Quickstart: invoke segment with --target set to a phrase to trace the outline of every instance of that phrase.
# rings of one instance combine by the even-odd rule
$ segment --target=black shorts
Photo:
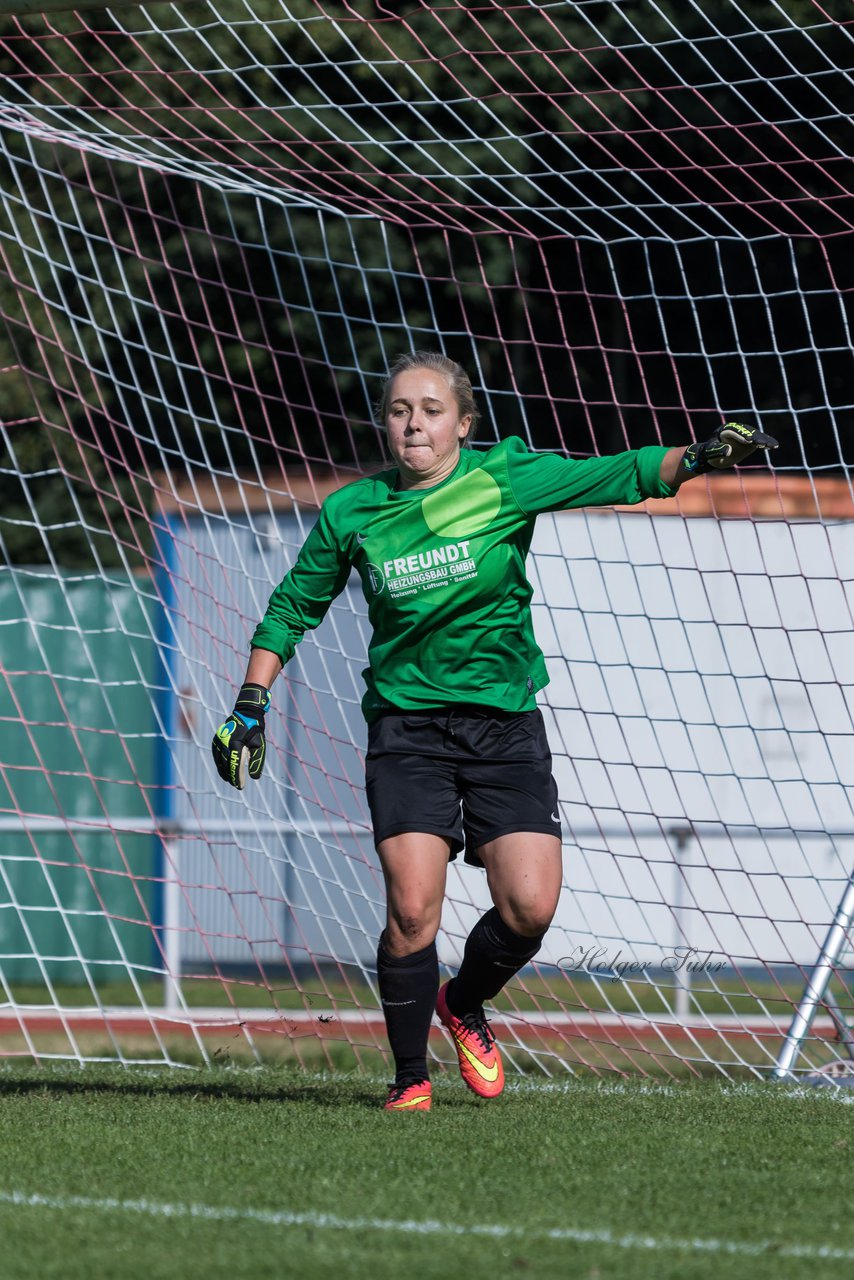
[[[451,843],[451,859],[464,849],[466,863],[483,866],[475,851],[489,841],[510,832],[531,831],[561,836],[557,788],[551,773],[551,757],[541,711],[511,713],[488,707],[462,705],[419,712],[386,712],[370,725],[366,766],[366,787],[376,845],[392,835],[420,831],[445,837]]]

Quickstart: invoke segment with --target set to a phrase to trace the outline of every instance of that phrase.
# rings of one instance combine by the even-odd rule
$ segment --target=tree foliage
[[[727,408],[765,411],[790,428],[796,411],[845,402],[837,327],[810,311],[810,293],[823,298],[844,280],[851,203],[835,177],[846,151],[833,26],[810,0],[750,0],[709,10],[670,1],[528,6],[356,1],[325,7],[310,0],[224,0],[214,20],[206,5],[124,10],[119,17],[68,14],[8,23],[0,49],[8,108],[0,235],[9,281],[5,365],[15,365],[12,421],[33,419],[4,445],[0,515],[21,510],[23,523],[4,527],[8,556],[50,558],[24,529],[36,489],[64,523],[107,530],[141,502],[130,479],[164,467],[230,471],[317,463],[356,471],[382,456],[370,410],[379,375],[403,345],[439,345],[472,367],[498,434],[521,430],[538,446],[593,452],[684,436]],[[828,412],[812,412],[809,432],[789,431],[788,465],[834,465],[843,461]],[[118,560],[140,546],[129,521],[117,536]],[[741,350],[759,353],[746,385]],[[24,485],[13,472],[46,473]],[[70,533],[63,556],[79,556]],[[768,340],[750,346],[762,324]]]

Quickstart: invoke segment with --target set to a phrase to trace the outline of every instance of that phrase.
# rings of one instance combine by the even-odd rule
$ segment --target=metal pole
[[[176,616],[176,553],[172,518],[165,516],[163,526],[155,526],[155,542],[158,562],[155,577],[159,606],[155,629],[156,651],[154,721],[155,733],[156,821],[161,830],[155,844],[152,907],[154,965],[164,964],[163,999],[166,1006],[173,1009],[180,1000],[180,989],[175,990],[174,983],[180,971],[180,956],[174,957],[174,947],[180,943],[179,923],[180,897],[175,901],[177,886],[174,860],[176,849],[176,841],[172,829],[175,806],[175,775],[173,749],[176,738],[177,706],[176,655],[177,651]]]
[[[676,948],[684,948],[688,946],[683,924],[686,894],[685,873],[682,858],[693,837],[693,830],[689,827],[679,827],[672,830],[671,834],[675,841],[675,853],[674,857],[676,876],[673,911],[676,928]],[[686,966],[675,971],[674,1012],[678,1018],[685,1019],[690,1015],[691,993],[691,976]]]
[[[792,1020],[779,1055],[773,1073],[774,1079],[783,1080],[793,1076],[792,1067],[807,1035],[817,1008],[821,1003],[851,926],[854,915],[854,870],[825,940],[816,965],[813,970]]]
[[[183,1006],[181,983],[181,896],[178,853],[180,840],[170,836],[163,838],[163,915],[162,940],[165,969],[163,994],[165,1011],[176,1014]]]

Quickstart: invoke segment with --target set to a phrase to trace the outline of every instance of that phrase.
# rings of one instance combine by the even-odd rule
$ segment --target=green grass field
[[[385,1083],[363,1076],[310,1074],[286,1067],[175,1070],[22,1066],[6,1062],[0,1069],[2,1280],[92,1277],[365,1277],[371,1280],[510,1277],[671,1280],[842,1276],[854,1271],[854,1131],[846,1094],[750,1085],[512,1081],[501,1100],[485,1104],[468,1093],[456,1075],[438,1075],[431,1114],[385,1114],[379,1109]]]

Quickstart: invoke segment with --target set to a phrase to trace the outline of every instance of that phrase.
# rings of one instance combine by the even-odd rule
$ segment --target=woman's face
[[[428,487],[438,483],[453,471],[459,459],[461,445],[471,427],[471,416],[460,417],[459,406],[447,380],[442,374],[425,368],[415,368],[396,375],[389,390],[388,407],[385,423],[390,451],[399,468],[402,488]]]

